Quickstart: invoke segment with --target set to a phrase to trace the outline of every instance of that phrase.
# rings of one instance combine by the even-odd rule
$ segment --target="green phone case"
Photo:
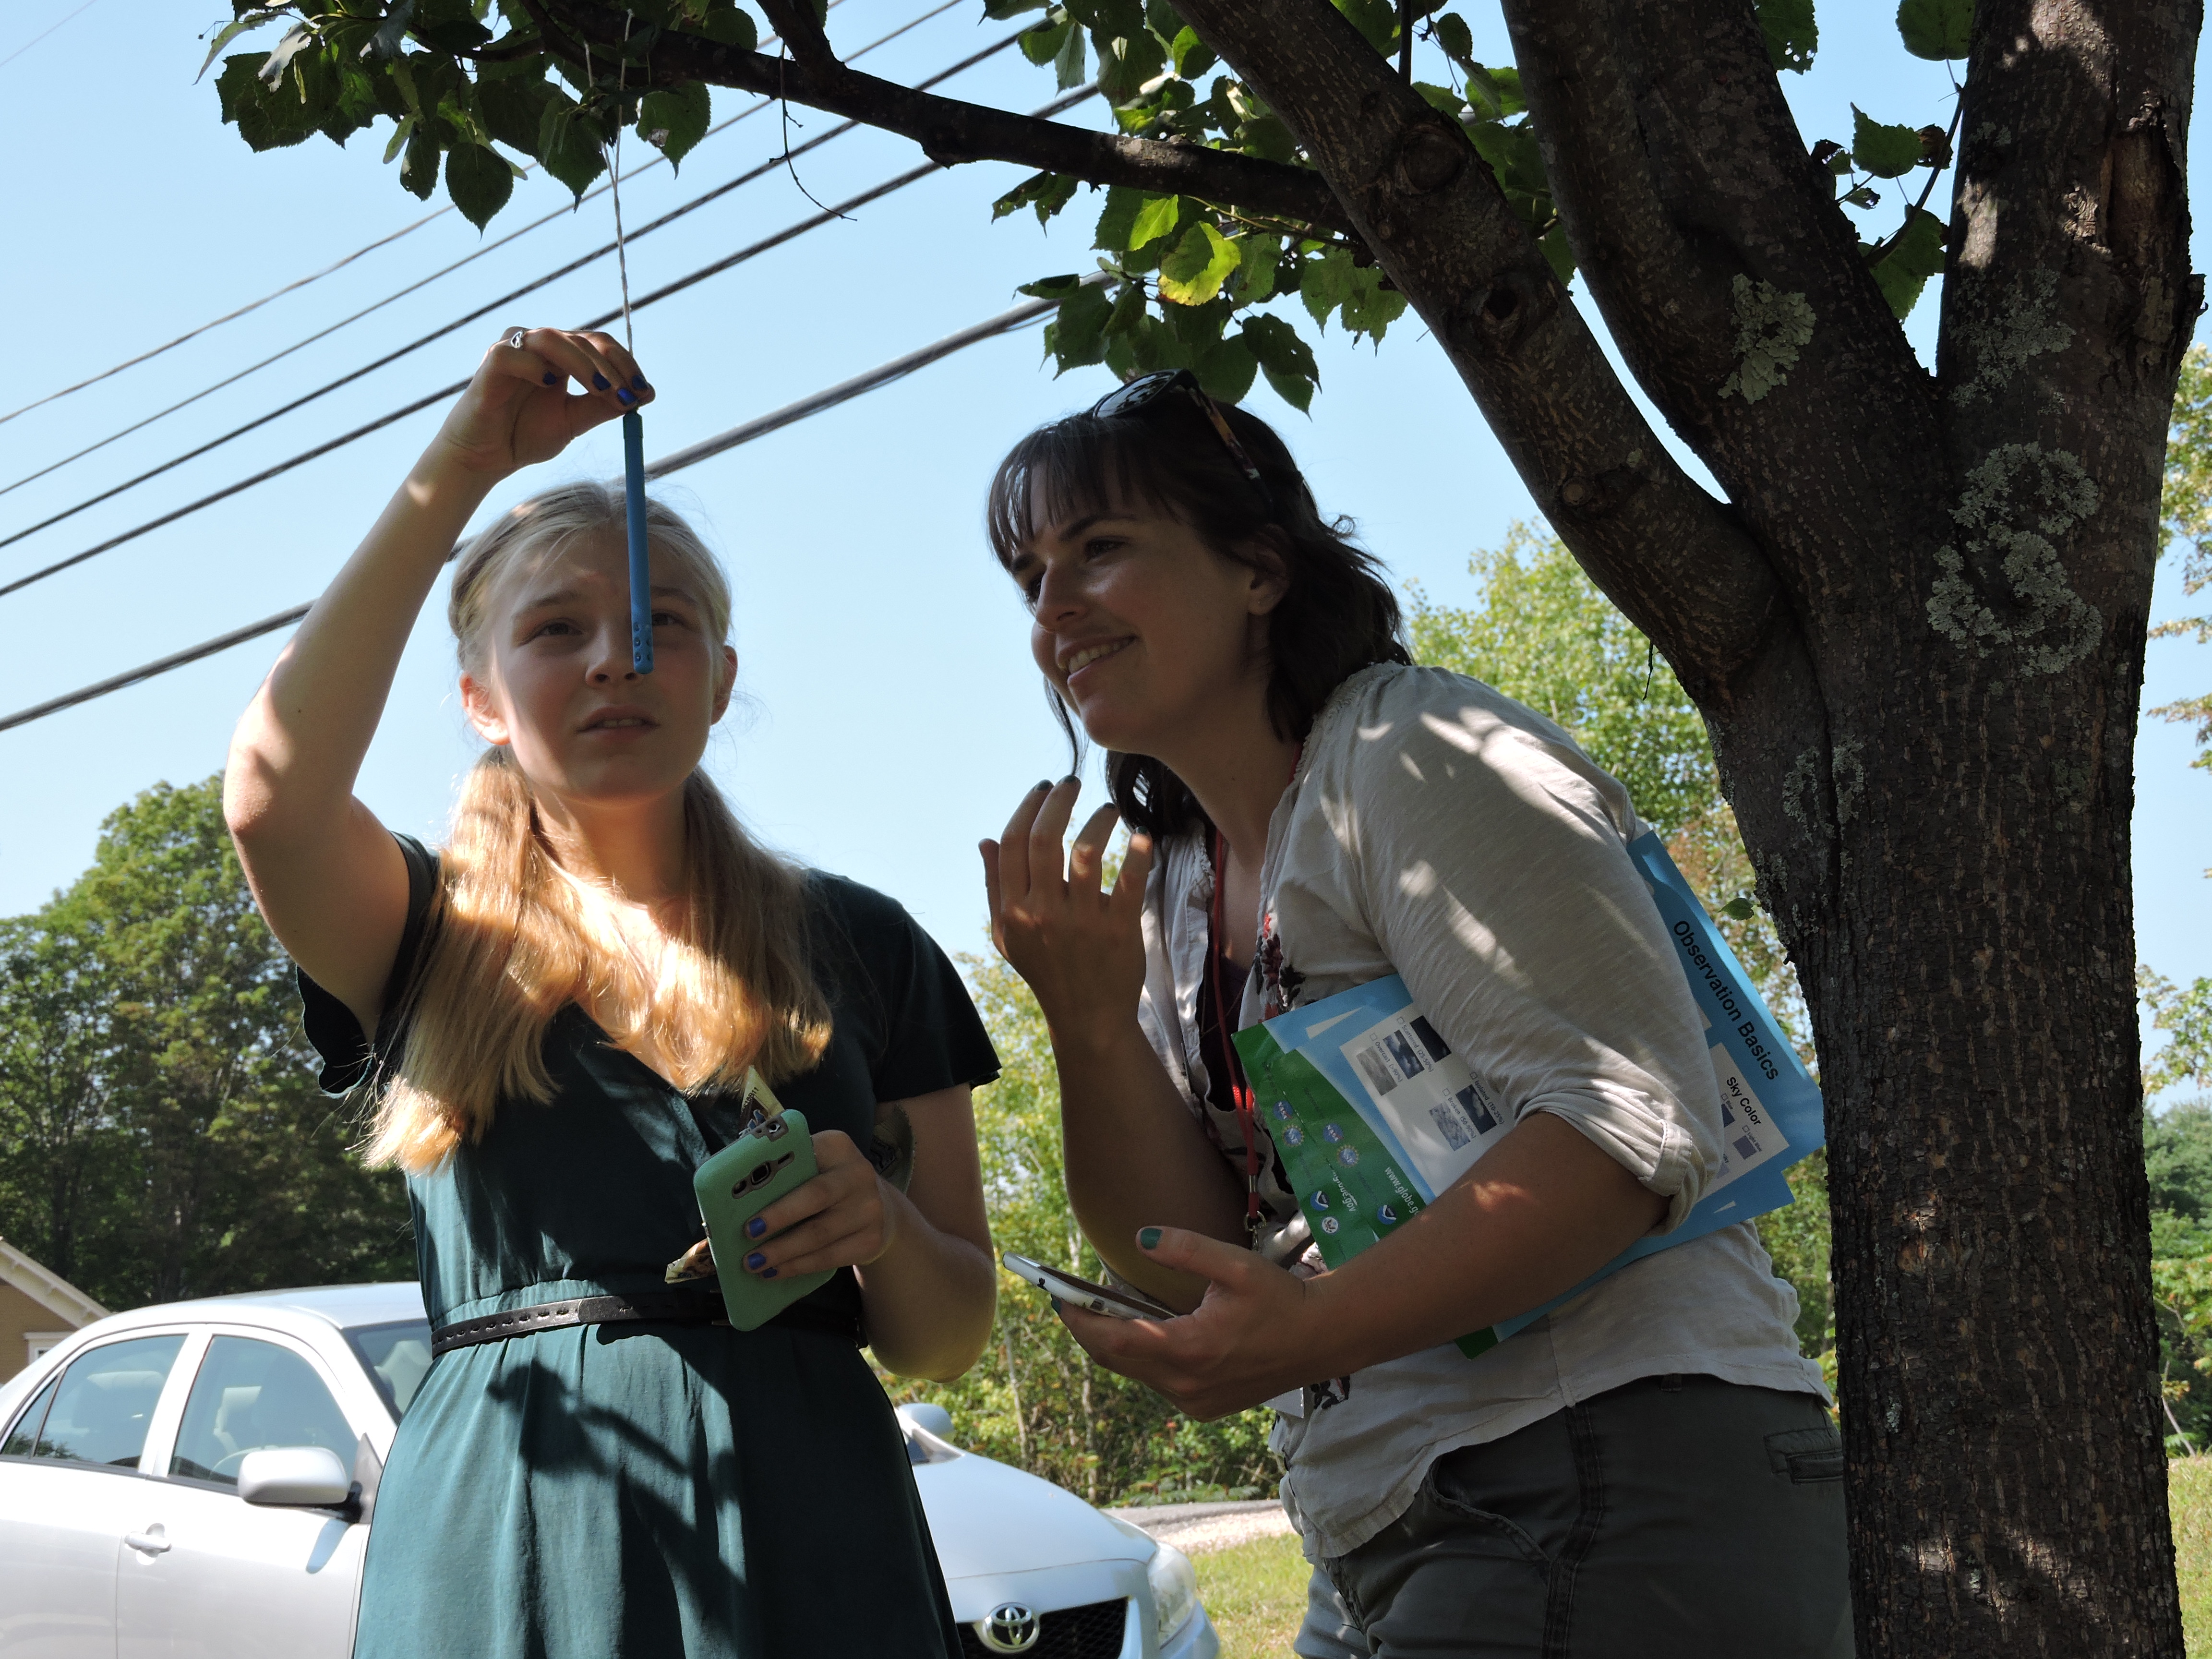
[[[827,1271],[765,1279],[741,1267],[744,1257],[767,1240],[748,1237],[744,1224],[780,1197],[812,1178],[817,1172],[808,1126],[802,1113],[779,1109],[709,1158],[694,1175],[695,1192],[712,1246],[730,1324],[740,1330],[753,1330],[835,1276]],[[748,1097],[754,1096],[753,1079],[748,1078]]]

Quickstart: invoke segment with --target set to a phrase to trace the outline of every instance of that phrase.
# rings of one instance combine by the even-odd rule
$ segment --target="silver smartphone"
[[[1119,1289],[1098,1285],[1010,1252],[1001,1255],[1002,1265],[1018,1278],[1062,1302],[1094,1313],[1127,1320],[1164,1320],[1177,1317],[1174,1311],[1133,1290]]]

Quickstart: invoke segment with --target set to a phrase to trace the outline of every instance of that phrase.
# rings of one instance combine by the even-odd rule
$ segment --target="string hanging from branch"
[[[623,414],[629,594],[633,668],[641,675],[653,672],[654,665],[645,471],[641,415],[635,408]],[[620,191],[620,156],[626,88],[627,47],[635,14],[625,11],[624,50],[618,58],[613,130],[609,160],[609,194],[612,204],[625,348],[635,356]],[[589,46],[586,42],[586,72],[589,78]]]

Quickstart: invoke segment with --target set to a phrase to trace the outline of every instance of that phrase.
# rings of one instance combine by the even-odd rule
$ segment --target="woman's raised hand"
[[[1062,842],[1080,787],[1070,777],[1055,785],[1039,784],[1024,797],[1000,841],[981,842],[994,943],[1031,988],[1056,1036],[1067,1038],[1096,1021],[1107,1028],[1133,1020],[1146,974],[1141,908],[1153,850],[1149,836],[1132,835],[1112,891],[1103,889],[1103,852],[1118,814],[1110,804],[1091,815],[1063,861]]]
[[[501,477],[553,458],[584,432],[651,401],[655,394],[635,360],[619,342],[604,332],[540,329],[513,329],[486,352],[476,374],[441,428],[438,444],[454,464],[471,473]]]

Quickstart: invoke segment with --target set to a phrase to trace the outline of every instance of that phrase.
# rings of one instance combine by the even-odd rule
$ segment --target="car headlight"
[[[1146,1565],[1155,1606],[1158,1644],[1164,1646],[1184,1627],[1200,1605],[1195,1573],[1188,1557],[1173,1547],[1162,1542]]]

